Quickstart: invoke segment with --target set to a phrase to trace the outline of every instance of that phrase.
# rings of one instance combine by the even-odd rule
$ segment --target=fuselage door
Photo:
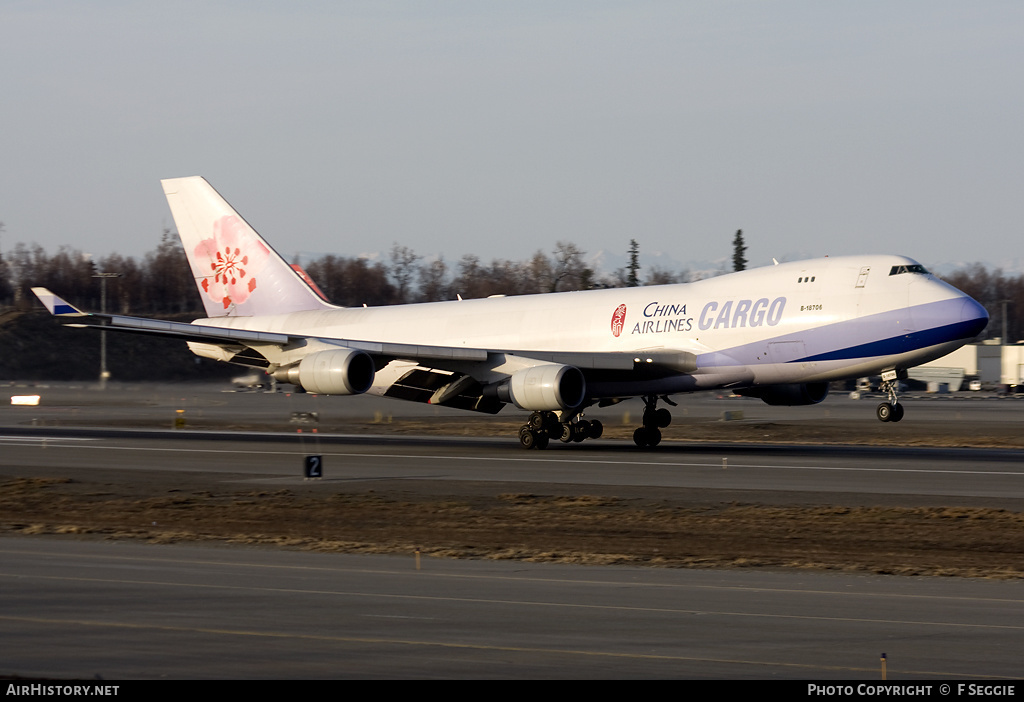
[[[794,362],[807,356],[805,343],[801,340],[788,340],[768,343],[767,353],[769,364],[765,369],[764,382],[794,382],[802,372],[806,372],[807,364]]]
[[[786,341],[768,342],[768,358],[771,363],[789,363],[806,356],[806,348],[805,343],[801,340],[790,340]]]
[[[870,266],[865,266],[860,269],[860,271],[855,288],[864,288],[866,283],[867,278],[870,270]]]

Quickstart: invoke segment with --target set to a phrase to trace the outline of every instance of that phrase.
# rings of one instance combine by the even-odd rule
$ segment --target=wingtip
[[[57,316],[85,316],[87,315],[44,287],[33,287],[32,291],[52,315]]]

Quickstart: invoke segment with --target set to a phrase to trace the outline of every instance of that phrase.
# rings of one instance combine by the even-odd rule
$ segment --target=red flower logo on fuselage
[[[625,323],[626,309],[626,304],[621,304],[614,312],[611,319],[611,329],[612,333],[615,337],[619,337],[623,329]]]

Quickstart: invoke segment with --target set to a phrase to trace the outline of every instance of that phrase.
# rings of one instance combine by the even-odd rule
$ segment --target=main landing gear
[[[603,435],[603,424],[597,420],[588,421],[582,419],[582,412],[570,416],[563,412],[561,417],[553,411],[539,411],[533,413],[526,424],[520,428],[519,435],[521,446],[525,449],[545,449],[552,438],[558,439],[564,443],[581,442],[586,439],[597,439]]]
[[[899,381],[895,377],[890,380],[885,380],[883,375],[883,381],[880,386],[883,391],[887,392],[889,401],[879,404],[876,409],[876,415],[879,420],[885,422],[898,422],[904,417],[904,407],[898,401],[897,390]]]
[[[671,422],[671,413],[665,408],[657,409],[657,396],[652,395],[643,397],[645,405],[642,421],[643,425],[635,430],[633,437],[634,443],[641,448],[657,446],[661,442],[662,435],[660,430],[667,427]],[[665,397],[665,402],[675,405]]]
[[[583,420],[581,411],[574,414],[567,412],[535,411],[519,431],[520,444],[525,449],[545,449],[551,440],[556,439],[568,443],[600,438],[603,434],[603,424],[597,420]],[[656,408],[659,398],[668,404],[676,406],[669,398],[652,395],[642,397],[645,405],[641,427],[636,429],[633,436],[634,443],[641,448],[654,447],[660,443],[662,438],[661,430],[669,426],[672,420],[671,412],[664,408]]]

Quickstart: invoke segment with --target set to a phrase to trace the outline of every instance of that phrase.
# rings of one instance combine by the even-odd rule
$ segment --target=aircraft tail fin
[[[208,317],[273,315],[298,311],[334,308],[312,289],[308,283],[228,204],[203,177],[195,176],[165,180],[161,182]]]

